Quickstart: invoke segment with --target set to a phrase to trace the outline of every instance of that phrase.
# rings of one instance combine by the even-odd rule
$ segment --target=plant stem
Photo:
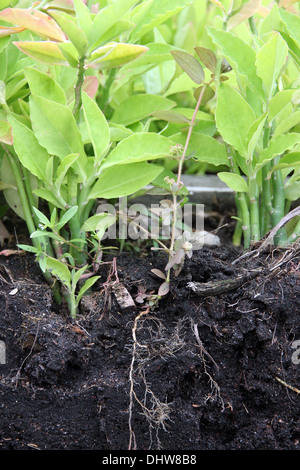
[[[196,118],[207,84],[204,84],[199,96],[192,118],[190,122],[183,152],[180,158],[178,167],[177,176],[177,188],[175,191],[172,187],[173,200],[172,215],[172,228],[170,248],[169,255],[169,262],[173,253],[175,241],[175,233],[177,217],[177,194],[180,189],[182,183],[181,182],[182,169],[185,159],[192,132],[195,122]],[[169,268],[167,272],[166,282],[170,282],[170,275],[171,271]]]
[[[83,265],[86,261],[86,254],[82,251],[85,244],[85,233],[81,231],[79,207],[77,211],[74,215],[69,221],[69,225],[71,233],[71,240],[75,239],[72,246],[70,246],[70,252],[75,260],[77,265]],[[77,177],[71,167],[68,173],[68,203],[69,207],[73,207],[78,205],[78,186]],[[84,241],[76,241],[81,238]]]
[[[284,216],[285,201],[284,188],[284,184],[281,171],[279,170],[272,173],[273,197],[273,210],[271,216],[272,224],[273,228]],[[274,238],[275,245],[281,243],[286,239],[286,230],[283,226],[283,228],[279,230]],[[277,157],[274,162],[275,165],[280,158]]]
[[[248,168],[249,182],[249,195],[250,215],[251,237],[251,241],[260,241],[260,225],[259,208],[258,197],[259,197],[257,181],[256,180],[256,174],[253,172],[251,162]]]
[[[85,56],[84,56],[79,59],[78,64],[78,68],[77,81],[75,87],[75,101],[73,110],[73,114],[76,120],[78,119],[79,114],[82,102],[82,94],[81,94],[84,81],[84,77],[85,67],[84,69],[85,61]]]
[[[26,224],[30,235],[37,229],[34,223],[29,204],[25,188],[23,182],[21,171],[18,165],[18,162],[14,155],[7,149],[5,145],[1,144],[7,157],[13,174],[15,179],[24,215]],[[52,289],[56,302],[59,303],[61,302],[61,298],[60,294],[59,289],[56,283],[53,286],[53,279],[51,275],[48,271],[43,272],[44,277],[49,284],[52,285]],[[47,244],[44,238],[39,237],[37,238],[33,238],[32,242],[34,246],[42,251],[46,251],[47,247]]]
[[[247,248],[250,246],[251,240],[251,233],[250,226],[251,228],[249,209],[246,198],[246,195],[243,193],[238,193],[238,198],[241,211],[242,219],[242,226],[244,242],[244,247]]]

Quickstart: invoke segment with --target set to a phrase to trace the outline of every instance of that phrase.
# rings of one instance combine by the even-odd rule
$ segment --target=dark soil
[[[119,285],[126,287],[136,306],[125,309],[107,280],[111,264],[104,264],[99,271],[101,278],[94,287],[95,292],[84,301],[80,315],[73,321],[53,303],[52,295],[31,255],[15,254],[0,257],[0,337],[6,349],[6,364],[0,364],[0,449],[22,450],[27,449],[56,450],[150,450],[294,450],[300,448],[299,372],[300,368],[295,342],[300,340],[300,286],[299,282],[300,248],[270,250],[254,258],[246,258],[232,265],[242,252],[229,246],[204,248],[186,261],[183,270],[173,282],[171,291],[153,310],[147,311],[147,297],[143,305],[137,302],[138,286],[143,286],[146,293],[156,292],[162,281],[150,271],[154,268],[163,269],[166,260],[162,256],[127,253],[115,255]],[[228,292],[202,297],[187,288],[188,281],[203,282],[233,278],[248,269],[258,269],[257,277]]]

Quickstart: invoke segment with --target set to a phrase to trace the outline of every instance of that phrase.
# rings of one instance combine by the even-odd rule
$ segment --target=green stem
[[[284,217],[285,201],[285,195],[284,184],[281,171],[279,170],[272,173],[273,197],[273,210],[271,216],[272,226],[274,227]],[[286,238],[286,230],[284,226],[283,228],[279,230],[274,238],[274,243],[277,244],[282,243]],[[279,157],[277,157],[274,162],[275,165],[278,161]]]
[[[258,188],[256,180],[256,174],[253,172],[252,167],[248,169],[249,181],[249,198],[250,214],[251,236],[252,241],[260,241],[260,227],[259,206],[259,200],[258,202],[259,195]]]
[[[252,16],[248,18],[248,22],[250,27],[250,29],[253,35],[258,36],[258,32],[256,26],[255,21],[253,16]]]
[[[85,67],[84,69],[85,63],[85,56],[79,59],[78,64],[78,68],[77,81],[75,87],[75,99],[73,111],[73,115],[77,121],[79,114],[82,102],[82,94],[81,94],[84,81],[84,77]]]
[[[242,218],[242,226],[244,242],[244,247],[247,248],[250,246],[251,240],[251,231],[250,227],[251,227],[250,217],[248,204],[247,202],[245,193],[238,193],[238,199],[239,201]]]
[[[85,237],[85,233],[81,229],[79,210],[79,207],[78,210],[75,214],[69,221],[69,225],[71,233],[70,238],[75,240],[70,248],[70,253],[75,260],[77,265],[83,265],[86,261],[86,255],[83,250],[86,242]],[[68,203],[69,207],[73,207],[78,205],[78,188],[77,177],[71,167],[68,173]],[[84,241],[75,241],[81,239]]]
[[[24,215],[25,220],[29,233],[32,234],[36,229],[32,216],[25,188],[23,183],[23,179],[21,171],[15,158],[13,154],[2,144],[1,145],[4,150],[7,157],[13,174],[15,179]],[[61,302],[61,298],[58,286],[55,283],[53,286],[53,279],[51,275],[47,270],[43,274],[47,282],[52,285],[52,289],[56,302],[59,303]],[[45,239],[39,237],[37,238],[33,238],[32,242],[35,247],[41,250],[41,251],[45,251],[47,245]],[[44,250],[42,248],[44,245]]]

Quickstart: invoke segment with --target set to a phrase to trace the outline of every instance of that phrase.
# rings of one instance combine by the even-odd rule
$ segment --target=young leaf
[[[196,47],[194,48],[200,59],[203,63],[211,72],[215,73],[217,63],[217,59],[215,54],[214,53],[214,52],[209,49],[202,47]]]
[[[74,206],[72,207],[66,211],[60,219],[58,223],[56,223],[56,229],[59,230],[75,215],[78,210],[78,206]]]
[[[288,53],[288,46],[279,33],[274,33],[274,35],[270,38],[268,42],[264,44],[260,50],[258,51],[256,60],[257,74],[261,77],[263,84],[264,89],[268,100],[271,97],[276,84],[276,81],[279,75],[281,70],[287,59]]]
[[[85,34],[83,30],[78,26],[75,18],[68,14],[62,11],[58,12],[54,11],[50,9],[48,11],[56,21],[66,35],[76,48],[78,52],[81,57],[85,55],[87,51],[89,43]]]
[[[254,15],[261,5],[261,0],[251,0],[249,1],[243,5],[239,12],[230,17],[227,24],[227,31],[231,31],[230,30],[235,28],[236,27],[244,21]]]
[[[102,70],[122,65],[128,63],[144,54],[148,49],[146,46],[133,44],[119,43],[111,43],[97,49],[91,54],[90,58],[87,62],[87,66],[91,67],[98,70]]]
[[[103,157],[104,152],[108,148],[110,141],[110,131],[109,126],[105,117],[94,100],[91,99],[87,94],[83,92],[82,95],[83,112],[89,135],[94,150],[95,160],[99,162]]]
[[[245,157],[247,157],[247,140],[246,140],[249,127],[255,121],[255,115],[253,110],[251,107],[238,91],[229,85],[223,83],[218,87],[217,103],[215,115],[217,127],[223,138],[226,142],[234,146],[234,147],[239,153]]]
[[[157,177],[163,168],[158,166],[145,163],[132,163],[134,164],[120,165],[107,169],[103,172],[90,192],[88,196],[89,199],[103,198],[107,199],[125,196],[132,194],[148,184]]]
[[[46,148],[49,153],[57,156],[63,158],[71,153],[78,153],[80,154],[75,164],[75,168],[83,180],[86,176],[86,168],[87,160],[77,125],[70,109],[67,107],[39,96],[30,96],[30,111],[33,129],[36,137],[41,145]]]
[[[205,77],[203,69],[199,61],[195,57],[190,54],[186,52],[182,51],[173,50],[171,53],[175,60],[180,66],[195,83],[200,84],[203,82]]]
[[[25,67],[24,71],[25,77],[28,83],[30,88],[31,94],[44,97],[49,100],[57,102],[61,104],[66,105],[66,98],[65,93],[62,87],[51,77],[47,74],[40,71],[32,67]]]
[[[265,113],[257,119],[253,123],[249,128],[246,139],[248,148],[247,155],[247,159],[248,161],[252,159],[254,151],[256,147],[259,142],[259,140],[262,136],[263,132],[263,128],[269,113]],[[262,149],[262,144],[261,147]]]
[[[86,280],[84,284],[79,291],[76,297],[76,306],[78,306],[80,301],[82,297],[88,289],[90,289],[101,276],[93,276]]]
[[[148,132],[150,133],[136,133],[124,139],[115,147],[102,164],[102,168],[107,168],[116,165],[128,163],[132,163],[159,158],[165,158],[170,152],[172,143],[168,138],[158,134]]]
[[[46,257],[45,261],[45,265],[46,269],[52,273],[52,275],[59,279],[64,286],[70,291],[71,291],[71,274],[67,266],[62,262],[54,258],[50,257]]]
[[[228,186],[234,191],[237,192],[248,192],[248,186],[246,180],[241,176],[240,175],[228,172],[218,172],[218,177]]]
[[[93,31],[93,21],[91,17],[91,14],[89,9],[82,0],[73,0],[78,25],[84,33],[87,39],[89,40],[91,35]]]
[[[22,165],[30,171],[33,175],[37,176],[40,180],[45,181],[46,179],[45,170],[49,157],[48,153],[45,148],[40,145],[33,132],[26,126],[13,117],[9,117],[9,121],[12,127],[14,148]]]
[[[170,283],[168,282],[163,282],[160,286],[158,291],[158,295],[161,296],[167,295],[169,293],[170,287]]]
[[[106,7],[101,9],[97,14],[94,19],[93,29],[93,33],[90,40],[93,49],[96,47],[98,42],[109,29],[118,22],[125,13],[130,11],[130,9],[136,2],[136,0],[117,0],[112,3],[108,4]]]
[[[35,207],[33,207],[33,209],[38,218],[40,222],[41,223],[46,227],[51,227],[51,223],[47,217],[38,209]]]
[[[51,65],[68,65],[69,63],[61,51],[57,43],[52,41],[16,41],[12,43],[19,48],[23,53],[41,62]]]
[[[53,18],[46,14],[38,10],[26,9],[12,8],[8,8],[1,11],[0,14],[0,20],[20,26],[24,27],[35,33],[41,37],[55,41],[65,41],[65,36],[63,32],[56,23]]]
[[[138,95],[133,95],[121,102],[119,106],[115,110],[111,119],[112,122],[116,124],[122,124],[126,126],[145,118],[155,111],[168,110],[174,107],[176,104],[175,102],[163,97],[149,94],[136,94]]]
[[[10,125],[7,121],[1,120],[0,121],[0,141],[9,145],[13,145],[13,141],[12,130]]]
[[[110,226],[115,223],[117,217],[113,214],[107,213],[99,213],[92,216],[85,221],[82,227],[83,232],[84,231],[91,232],[95,232],[99,230],[102,230],[104,226],[105,227],[104,231]]]

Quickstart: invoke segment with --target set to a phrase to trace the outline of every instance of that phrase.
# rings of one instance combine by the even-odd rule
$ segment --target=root
[[[218,370],[219,367],[211,355],[206,351],[200,338],[198,330],[198,325],[192,321],[192,329],[197,341],[197,343],[200,349],[200,356],[202,360],[203,365],[205,374],[208,376],[211,387],[211,394],[206,395],[205,403],[211,401],[220,400],[221,404],[221,411],[223,412],[225,408],[223,400],[221,396],[221,391],[219,386],[217,382],[216,382],[208,371],[208,369],[205,358],[205,354],[209,359],[215,366]]]
[[[132,426],[133,406],[136,401],[149,424],[150,434],[152,441],[152,431],[155,429],[157,445],[160,449],[160,443],[158,433],[160,429],[166,430],[166,422],[170,420],[171,407],[169,403],[161,401],[152,391],[146,378],[145,369],[146,364],[155,357],[168,357],[172,356],[183,347],[184,343],[180,336],[180,331],[181,325],[177,325],[173,335],[168,339],[162,336],[161,332],[163,327],[156,319],[148,316],[149,312],[149,306],[146,310],[141,312],[135,319],[132,331],[133,344],[132,349],[132,358],[129,375],[130,387],[129,422],[129,428],[130,436],[128,450],[136,450],[136,438]],[[143,400],[139,398],[136,393],[135,388],[136,381],[135,376],[143,379],[142,380],[145,388]],[[137,332],[142,329],[151,336],[146,343],[142,343],[137,340]],[[158,326],[158,332],[154,332],[151,326],[147,328],[143,328],[143,324],[146,319],[155,321]]]

